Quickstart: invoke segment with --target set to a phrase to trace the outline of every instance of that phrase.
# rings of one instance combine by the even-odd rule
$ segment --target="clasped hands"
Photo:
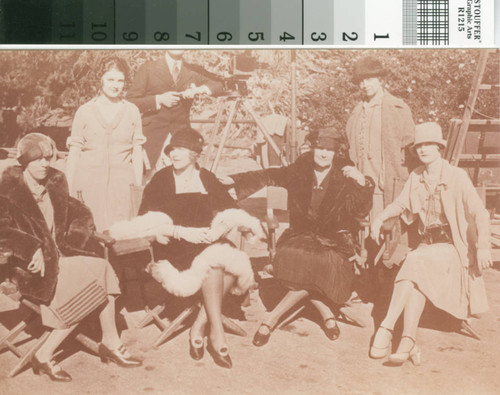
[[[163,245],[168,243],[168,238],[175,238],[182,239],[194,244],[210,244],[218,240],[230,230],[229,226],[223,223],[214,228],[204,227],[199,228],[195,227],[189,227],[170,225],[162,226],[157,232],[156,240]]]

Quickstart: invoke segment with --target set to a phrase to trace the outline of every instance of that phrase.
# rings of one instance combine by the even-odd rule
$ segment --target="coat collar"
[[[297,172],[294,177],[297,181],[294,185],[296,199],[298,206],[304,215],[313,221],[313,218],[308,214],[312,196],[312,191],[314,183],[314,159],[312,151],[296,161]],[[328,175],[328,186],[325,192],[324,197],[318,210],[318,216],[319,220],[326,219],[336,206],[337,201],[337,197],[344,189],[343,175],[341,169],[347,165],[353,165],[352,161],[336,158],[333,161],[332,167]]]
[[[24,179],[21,166],[13,166],[8,168],[3,172],[0,184],[0,194],[8,198],[19,206],[29,216],[45,224],[45,219]],[[45,186],[49,194],[54,210],[54,222],[56,234],[64,229],[67,217],[67,201],[69,196],[67,183],[63,173],[50,167]]]

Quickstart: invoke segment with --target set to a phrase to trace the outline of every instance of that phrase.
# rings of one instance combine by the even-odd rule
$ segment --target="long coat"
[[[468,286],[469,309],[471,314],[478,314],[488,310],[486,294],[483,278],[477,265],[477,248],[490,249],[490,225],[489,214],[477,193],[468,175],[463,169],[451,165],[443,159],[442,180],[444,186],[441,190],[441,198],[445,216],[450,226],[454,246],[458,252],[463,269],[467,272]],[[417,195],[422,188],[422,174],[424,170],[424,165],[415,169],[411,174],[403,190],[394,203],[403,209],[402,217],[407,223],[411,223],[423,213],[421,200]]]
[[[231,176],[235,184],[235,189],[239,200],[247,197],[267,185],[281,186],[288,190],[288,209],[290,216],[290,230],[294,232],[312,232],[327,239],[334,238],[338,231],[347,230],[355,236],[359,226],[359,222],[367,215],[371,208],[374,185],[373,181],[368,176],[365,186],[359,185],[355,180],[345,177],[341,170],[345,166],[354,164],[350,160],[334,158],[333,167],[328,176],[330,178],[328,186],[316,217],[312,216],[309,210],[314,182],[314,161],[312,152],[308,152],[300,157],[290,166],[236,174]]]
[[[413,122],[411,111],[402,99],[396,97],[387,92],[383,94],[381,115],[382,143],[382,153],[384,173],[384,207],[391,203],[394,198],[400,193],[409,173],[407,167],[409,159],[404,153],[406,148],[414,139],[414,130],[415,126]],[[357,148],[354,144],[355,140],[353,136],[356,132],[355,127],[362,113],[363,104],[359,103],[354,109],[346,125],[346,133],[350,148],[350,158],[357,164],[357,160],[356,156]]]
[[[0,180],[0,245],[13,252],[13,262],[11,275],[22,295],[32,298],[43,303],[48,303],[52,298],[57,282],[59,256],[95,255],[83,249],[89,240],[93,225],[92,216],[88,208],[77,200],[69,196],[67,181],[63,173],[53,168],[49,168],[46,187],[54,209],[54,222],[55,238],[50,232],[40,209],[24,180],[22,169],[18,165],[5,169]],[[42,278],[39,273],[33,274],[26,269],[38,247],[42,249],[45,265],[45,274]]]
[[[143,132],[148,141],[144,144],[151,165],[154,166],[159,156],[166,137],[183,126],[190,125],[190,111],[193,99],[181,100],[176,106],[169,108],[163,106],[158,110],[156,106],[156,100],[155,96],[170,91],[180,92],[190,87],[191,82],[198,86],[207,85],[215,97],[222,92],[222,84],[196,70],[196,66],[190,65],[183,62],[177,81],[174,81],[164,57],[155,61],[146,63],[139,68],[127,93],[127,99],[138,107],[142,114]]]

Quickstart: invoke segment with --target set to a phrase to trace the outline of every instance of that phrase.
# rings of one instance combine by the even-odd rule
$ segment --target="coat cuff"
[[[10,228],[0,231],[0,245],[12,251],[13,256],[21,261],[30,262],[34,254],[42,245],[41,240],[27,233],[14,229]]]

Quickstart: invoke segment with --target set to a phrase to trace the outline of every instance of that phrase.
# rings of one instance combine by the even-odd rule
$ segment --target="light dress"
[[[461,260],[457,250],[452,243],[442,243],[428,244],[422,243],[414,250],[409,252],[394,282],[406,280],[412,281],[420,292],[422,292],[433,305],[460,319],[466,319],[468,311],[467,284],[467,278],[466,271],[462,270]],[[444,213],[441,197],[441,189],[445,186],[439,182],[433,193],[424,175],[422,175],[418,188],[412,190],[421,201],[422,212],[419,216],[419,230],[422,234],[426,227],[434,225],[447,225],[448,222]]]
[[[131,184],[135,184],[134,168],[132,162],[132,153],[134,146],[145,144],[146,139],[142,132],[140,112],[134,104],[124,100],[120,103],[121,107],[112,122],[108,123],[102,115],[97,100],[93,99],[80,107],[75,114],[71,134],[70,143],[83,139],[83,144],[80,156],[74,174],[70,194],[74,197],[79,197],[79,190],[84,202],[91,210],[98,231],[104,231],[117,221],[131,219],[134,215],[132,209]]]

